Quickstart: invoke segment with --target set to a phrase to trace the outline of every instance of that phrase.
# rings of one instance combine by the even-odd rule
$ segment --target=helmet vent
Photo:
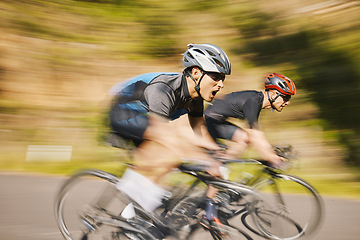
[[[206,50],[207,53],[212,56],[216,56],[213,52]]]
[[[224,68],[223,64],[218,60],[217,59],[213,59],[219,67]]]
[[[195,58],[192,56],[193,55],[188,52],[187,55],[189,57],[193,59]]]
[[[194,49],[194,51],[195,51],[203,55],[205,54],[200,50],[198,49]]]

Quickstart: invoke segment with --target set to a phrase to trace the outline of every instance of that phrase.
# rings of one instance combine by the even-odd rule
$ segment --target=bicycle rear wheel
[[[127,222],[123,220],[119,216],[123,209],[129,202],[128,198],[118,190],[116,189],[115,185],[119,180],[116,176],[99,170],[87,170],[79,173],[73,176],[65,182],[60,189],[55,201],[55,215],[58,226],[61,232],[66,240],[88,240],[133,239],[142,240],[153,239],[146,230],[139,226],[133,227]]]
[[[311,185],[299,177],[283,174],[279,174],[275,177],[264,181],[254,187],[259,189],[264,200],[255,202],[247,215],[243,216],[242,220],[249,229],[258,234],[271,239],[286,240],[305,239],[314,234],[321,224],[323,217],[323,206],[321,197]],[[249,217],[246,216],[251,214],[251,222]]]

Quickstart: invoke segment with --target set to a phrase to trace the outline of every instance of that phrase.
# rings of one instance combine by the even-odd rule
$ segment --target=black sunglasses
[[[220,80],[224,81],[225,79],[225,75],[219,74],[221,73],[211,72],[203,72],[215,81],[220,81]]]
[[[284,102],[286,102],[290,101],[291,97],[291,95],[285,95],[281,94],[280,96],[283,98]]]

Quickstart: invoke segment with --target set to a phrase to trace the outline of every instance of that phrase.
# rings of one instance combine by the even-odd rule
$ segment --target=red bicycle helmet
[[[265,89],[271,90],[269,89],[271,89],[279,91],[281,94],[288,95],[295,95],[296,93],[296,87],[293,81],[287,77],[283,75],[276,73],[271,73],[266,76],[265,83]]]

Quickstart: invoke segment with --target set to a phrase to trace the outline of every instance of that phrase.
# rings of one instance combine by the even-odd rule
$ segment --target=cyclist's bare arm
[[[149,125],[146,130],[144,134],[144,139],[157,143],[167,148],[173,152],[177,155],[181,156],[181,150],[178,148],[179,144],[179,139],[177,139],[177,128],[173,128],[173,124],[170,123],[168,119],[160,115],[153,113],[149,113]]]
[[[260,155],[263,159],[268,161],[272,163],[273,166],[279,166],[283,160],[275,153],[273,148],[266,138],[264,132],[261,131],[257,129],[246,129],[249,138],[249,142],[255,149]]]
[[[134,164],[139,172],[156,182],[161,180],[159,176],[163,176],[179,165],[181,158],[196,159],[207,162],[209,166],[213,166],[219,162],[209,158],[207,154],[193,143],[196,142],[195,138],[201,138],[199,137],[195,137],[196,135],[190,126],[188,121],[181,122],[177,120],[171,121],[155,113],[149,113],[149,125],[144,134],[144,139],[146,139],[135,152],[134,159]],[[210,170],[209,172],[214,175],[219,175],[215,170]]]
[[[221,149],[219,147],[210,135],[205,124],[204,118],[202,117],[193,117],[189,116],[189,122],[197,138],[195,138],[196,142],[195,144],[200,147],[210,150],[216,151]]]

